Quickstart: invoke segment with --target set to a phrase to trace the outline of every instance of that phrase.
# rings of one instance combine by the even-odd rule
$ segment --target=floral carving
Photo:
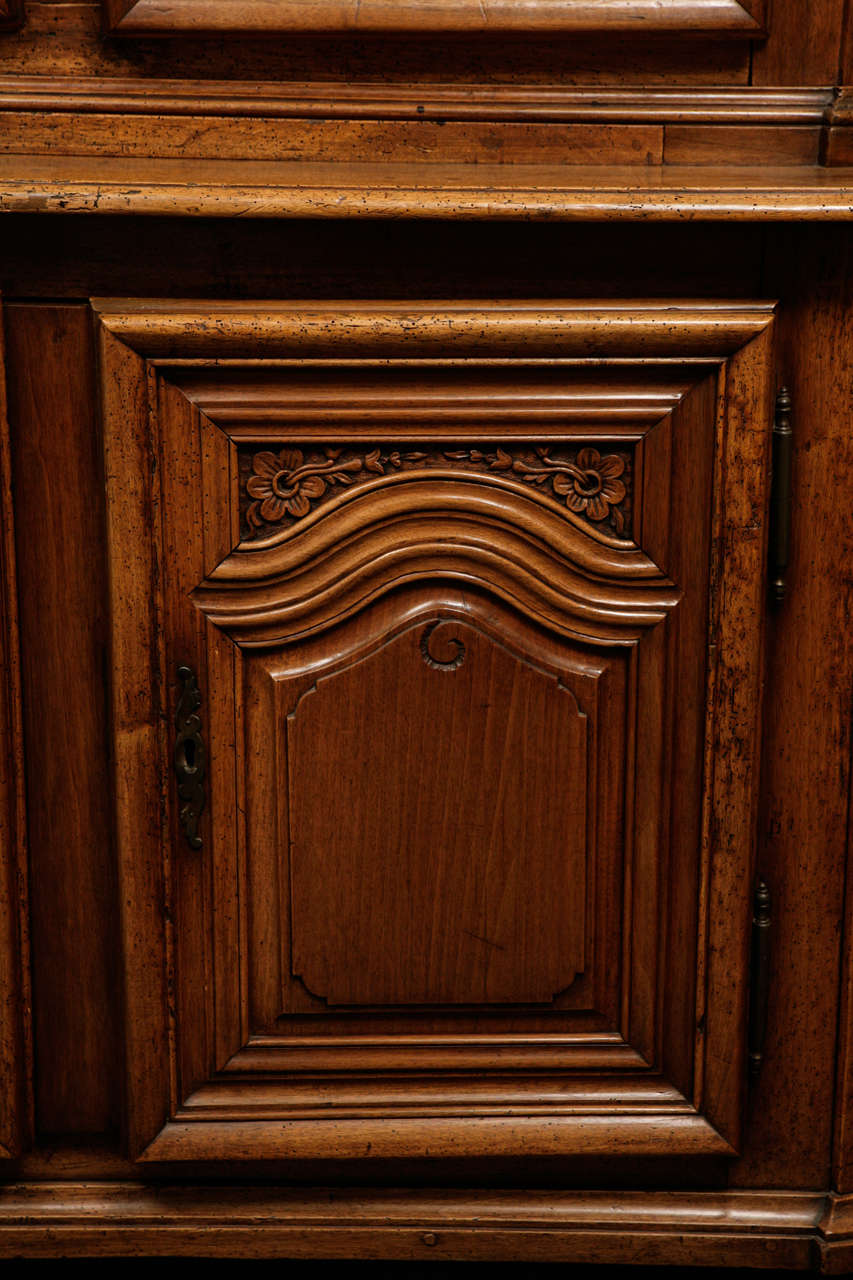
[[[326,462],[305,464],[302,451],[296,449],[283,449],[277,454],[265,450],[252,457],[252,476],[248,479],[246,487],[248,494],[256,500],[247,509],[247,521],[257,529],[265,523],[279,523],[286,514],[299,518],[309,513],[311,500],[321,497],[329,484],[350,484],[352,479],[347,473],[361,471],[363,464],[361,458],[352,458],[338,462],[342,449],[326,449]]]
[[[540,460],[538,464],[531,465],[518,460],[513,460],[512,469],[534,483],[543,484],[550,480],[554,492],[564,498],[568,508],[596,522],[602,522],[610,516],[617,532],[624,532],[624,517],[619,508],[626,496],[626,486],[620,478],[625,470],[624,460],[616,454],[601,455],[595,448],[585,447],[578,452],[574,462],[553,460],[549,450],[537,450]]]
[[[597,524],[607,523],[614,532],[624,536],[629,522],[630,494],[628,486],[630,453],[600,453],[598,449],[585,445],[575,453],[554,445],[504,447],[497,445],[490,448],[373,449],[362,452],[341,447],[303,448],[286,447],[278,451],[242,452],[241,462],[246,498],[244,513],[248,536],[254,536],[266,526],[288,524],[305,517],[321,500],[335,490],[410,469],[456,469],[477,473],[509,473],[528,484],[544,488],[574,513]]]

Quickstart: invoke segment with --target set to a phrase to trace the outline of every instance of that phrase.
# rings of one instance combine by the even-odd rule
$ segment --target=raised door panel
[[[652,32],[693,36],[700,34],[749,37],[761,34],[766,0],[527,0],[445,0],[441,3],[424,0],[169,0],[103,0],[108,29],[119,34],[171,34],[285,32],[405,32],[528,33],[586,33],[603,35]]]
[[[560,680],[515,656],[470,625],[438,617],[406,630],[347,668],[322,678],[283,709],[287,787],[285,840],[289,851],[292,975],[328,1006],[548,1003],[583,970],[586,833],[586,718]]]
[[[755,304],[383,304],[101,304],[99,314],[113,611],[114,719],[125,964],[131,1149],[143,1161],[324,1157],[734,1153],[739,1143],[758,737],[763,541],[771,399],[772,307]]]

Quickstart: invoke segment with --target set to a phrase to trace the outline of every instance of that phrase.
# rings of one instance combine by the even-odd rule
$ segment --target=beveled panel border
[[[764,0],[650,0],[533,0],[523,5],[514,0],[444,0],[438,4],[420,0],[252,0],[172,0],[168,5],[156,0],[103,0],[106,27],[112,33],[128,35],[283,32],[343,33],[348,32],[413,32],[550,34],[615,34],[655,32],[689,36],[704,35],[754,37],[763,33]]]

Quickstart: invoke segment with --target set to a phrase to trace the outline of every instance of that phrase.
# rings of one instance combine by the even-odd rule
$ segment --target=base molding
[[[822,1248],[833,1264],[843,1256],[831,1239],[834,1224],[853,1225],[853,1207],[828,1206],[825,1194],[802,1192],[577,1192],[275,1188],[260,1186],[192,1187],[121,1182],[16,1183],[0,1189],[0,1257],[115,1256],[202,1256],[206,1257],[554,1261],[593,1263],[818,1269]],[[853,1233],[846,1247],[853,1252]]]
[[[833,1193],[826,1198],[825,1211],[819,1226],[822,1263],[821,1269],[826,1275],[845,1275],[853,1273],[853,1195],[841,1196]]]

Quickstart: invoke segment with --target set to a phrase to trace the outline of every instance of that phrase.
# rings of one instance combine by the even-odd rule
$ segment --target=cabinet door
[[[765,526],[772,389],[772,305],[734,303],[202,304],[98,302],[112,593],[115,761],[131,1150],[142,1161],[395,1157],[733,1155],[740,1141],[748,940],[758,760]]]

